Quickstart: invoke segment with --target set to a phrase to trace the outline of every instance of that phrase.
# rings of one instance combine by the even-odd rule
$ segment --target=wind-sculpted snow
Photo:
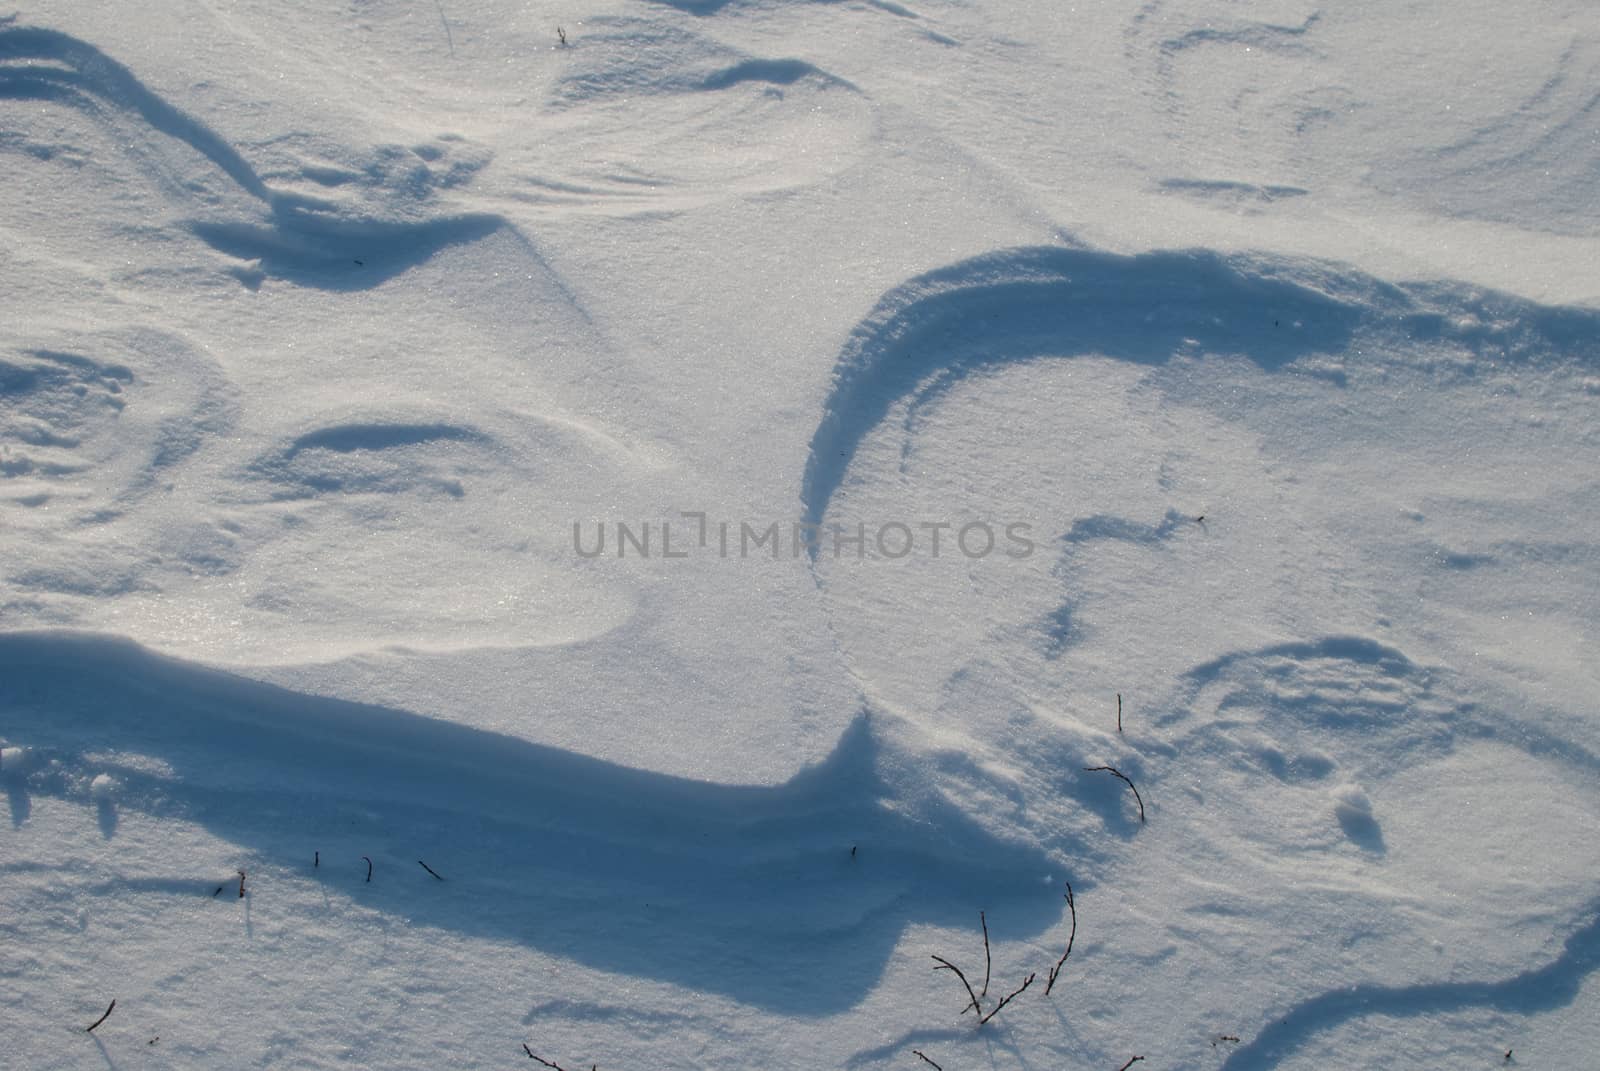
[[[151,91],[125,66],[93,45],[56,30],[0,25],[0,101],[40,100],[73,108],[93,122],[113,129],[129,155],[154,174],[177,209],[203,217],[188,220],[192,233],[221,252],[245,262],[234,273],[251,286],[267,275],[314,288],[349,290],[375,286],[427,260],[448,246],[473,242],[504,227],[501,216],[481,213],[426,213],[402,198],[383,215],[348,210],[336,201],[273,189],[223,135]],[[226,197],[226,190],[199,196],[185,147],[218,169],[247,200]]]
[[[666,13],[651,16],[602,16],[587,20],[582,46],[568,50],[549,94],[543,120],[552,137],[506,163],[515,178],[509,196],[522,204],[620,214],[675,211],[736,195],[801,188],[848,169],[870,146],[875,130],[875,104],[853,83],[802,58],[756,55],[734,48]]]
[[[1214,352],[1242,354],[1266,368],[1276,368],[1305,353],[1337,351],[1348,342],[1367,304],[1393,301],[1393,292],[1372,280],[1284,270],[1283,266],[1226,258],[1205,251],[1158,253],[1129,257],[1077,249],[1037,248],[993,253],[920,276],[889,293],[854,331],[840,354],[820,423],[813,436],[800,491],[804,519],[819,524],[860,442],[900,398],[987,365],[1082,353],[1102,354],[1139,363],[1162,363],[1186,343]]]
[[[1283,1059],[1310,1043],[1317,1034],[1341,1022],[1369,1017],[1397,1019],[1442,1015],[1477,1008],[1488,1008],[1525,1016],[1570,1005],[1600,963],[1600,903],[1586,904],[1577,917],[1581,921],[1564,940],[1559,954],[1537,966],[1497,980],[1420,982],[1401,986],[1367,985],[1343,986],[1298,1003],[1280,1013],[1260,1033],[1231,1053],[1221,1065],[1223,1071],[1260,1071],[1278,1066]]]
[[[1124,256],[1082,249],[1032,248],[997,252],[927,273],[889,292],[853,331],[840,353],[808,455],[800,492],[804,520],[819,524],[861,441],[901,399],[911,398],[912,414],[978,369],[1047,357],[1102,356],[1144,365],[1160,365],[1181,352],[1242,356],[1269,373],[1313,354],[1347,355],[1358,330],[1529,360],[1596,362],[1600,315],[1584,309],[1540,306],[1505,295],[1442,284],[1400,287],[1332,265],[1284,263],[1196,250]]]
[[[1550,973],[1535,966],[1515,986],[1457,984],[1459,978],[1509,976],[1548,959],[1539,944],[1552,916],[1520,896],[1514,861],[1440,867],[1493,835],[1508,784],[1532,784],[1517,814],[1552,812],[1548,900],[1559,894],[1563,919],[1594,896],[1569,845],[1592,802],[1567,795],[1598,769],[1593,729],[1493,680],[1469,639],[1439,638],[1429,621],[1582,557],[1543,525],[1594,497],[1577,468],[1530,487],[1517,467],[1485,465],[1468,479],[1449,460],[1462,421],[1509,458],[1552,435],[1572,451],[1586,437],[1581,424],[1552,419],[1553,433],[1499,405],[1509,384],[1569,416],[1580,412],[1600,354],[1598,315],[1449,283],[1393,285],[1345,267],[1190,252],[1121,257],[1077,249],[1002,251],[921,276],[888,293],[843,346],[803,476],[802,509],[814,524],[869,525],[865,554],[813,553],[813,566],[845,659],[874,707],[895,711],[939,747],[929,785],[1053,849],[1100,841],[1098,864],[1152,930],[1116,938],[1147,958],[1124,967],[1095,963],[1133,986],[1152,973],[1258,984],[1307,1009],[1248,1045],[1271,1006],[1197,996],[1169,1013],[1197,1035],[1168,1051],[1175,1061],[1201,1058],[1204,1028],[1244,1037],[1237,1065],[1255,1067],[1364,1005],[1318,991],[1353,985],[1376,1014],[1436,1014],[1478,1006],[1563,1007],[1590,966],[1587,937],[1553,970],[1568,980],[1533,998]],[[1462,897],[1475,906],[1426,970],[1395,951],[1415,943],[1408,903]],[[955,552],[953,529],[968,521],[1028,520],[1037,550],[1011,559]],[[948,521],[942,557],[917,532],[918,553],[882,561],[869,530],[879,522]],[[914,1045],[955,1045],[956,1037],[913,1028],[889,1048],[862,1050],[862,1064]],[[1315,982],[1295,981],[1252,957],[1316,955]],[[1141,826],[1124,784],[1080,770],[1111,765],[1137,783],[1149,821]],[[1414,500],[1380,490],[1399,468],[1421,489]],[[1558,593],[1538,613],[1565,622],[1582,609]],[[1385,564],[1391,554],[1427,563],[1412,575]],[[1514,510],[1488,504],[1513,490],[1529,500]],[[1309,869],[1328,875],[1329,889],[1304,883]],[[1136,891],[1172,879],[1188,890]]]
[[[518,942],[621,973],[651,977],[793,1014],[821,1015],[852,1006],[872,988],[905,925],[964,925],[983,904],[996,909],[997,937],[1021,937],[1055,923],[1059,906],[1035,892],[1056,865],[1035,850],[997,839],[954,809],[926,810],[867,718],[858,719],[829,759],[775,789],[714,785],[642,771],[394,710],[305,696],[148,653],[131,643],[79,634],[0,634],[0,712],[9,738],[29,741],[28,773],[6,778],[14,824],[27,818],[31,796],[72,796],[90,751],[144,756],[100,771],[118,781],[117,807],[196,822],[268,859],[373,857],[380,872],[374,904],[444,931]],[[450,877],[425,907],[399,893],[398,867],[415,872],[418,855]],[[198,880],[156,889],[174,895],[210,893]],[[169,774],[149,773],[152,758]]]
[[[61,333],[47,346],[26,345],[13,336],[0,339],[0,474],[6,479],[4,499],[27,506],[65,508],[81,523],[101,523],[127,508],[195,454],[205,440],[226,430],[237,416],[234,393],[214,361],[167,334],[143,329],[92,334]]]

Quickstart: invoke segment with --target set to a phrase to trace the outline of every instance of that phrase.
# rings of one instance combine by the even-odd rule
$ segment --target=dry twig
[[[104,1013],[92,1024],[86,1028],[86,1032],[92,1032],[106,1020],[115,1008],[116,1001],[114,998]]]
[[[979,994],[980,998],[986,996],[991,977],[992,960],[985,913],[980,909],[980,923],[983,933],[985,952],[985,973],[983,987]]]
[[[961,1014],[965,1014],[969,1010],[975,1010],[981,1012],[981,1006],[978,998],[962,971],[953,964],[938,955],[931,956],[939,965],[933,970],[950,970],[960,979],[970,998],[969,1004],[963,1008]]]
[[[1068,904],[1071,917],[1071,927],[1065,952],[1055,966],[1050,969],[1048,973],[1045,994],[1049,995],[1065,963],[1071,952],[1075,938],[1076,926],[1075,899],[1069,882],[1064,897]]]
[[[980,1018],[979,1026],[984,1025],[991,1019],[1013,999],[1027,989],[1035,979],[1035,973],[1030,973],[1019,988],[999,1001],[994,1008]]]
[[[1120,779],[1129,786],[1135,796],[1139,811],[1140,822],[1145,823],[1145,813],[1141,798],[1132,780],[1115,768],[1110,766],[1101,766],[1099,767],[1084,768],[1084,772],[1109,772]]]

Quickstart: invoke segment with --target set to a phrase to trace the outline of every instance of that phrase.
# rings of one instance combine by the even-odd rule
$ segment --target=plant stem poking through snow
[[[1117,706],[1117,730],[1119,734],[1123,732],[1122,719],[1122,698],[1119,692],[1116,696]]]
[[[986,996],[991,977],[992,960],[985,913],[980,909],[980,923],[983,933],[985,953],[985,971],[984,982],[979,995],[980,999]]]
[[[238,893],[238,898],[245,898],[245,885],[246,875],[244,870],[240,869],[237,873],[239,878]]]
[[[541,1065],[559,1071],[566,1071],[561,1066],[555,1063],[545,1060],[534,1054],[525,1042],[523,1046],[525,1053],[532,1059]]]
[[[1146,1058],[1142,1056],[1137,1055],[1130,1058],[1118,1071],[1127,1071],[1134,1063],[1142,1061]]]
[[[372,860],[366,856],[361,857],[367,864],[366,882],[370,882],[372,878],[373,866]]]
[[[556,29],[560,47],[567,48],[568,41],[563,28],[559,26]]]
[[[1133,792],[1138,805],[1140,822],[1145,823],[1145,813],[1141,798],[1135,785],[1128,777],[1113,767],[1106,766],[1084,768],[1084,772],[1109,772],[1126,783]]]
[[[980,1027],[985,1024],[991,1019],[1013,999],[1027,989],[1033,982],[1035,978],[1035,973],[1030,973],[1020,987],[1000,1000],[989,1012],[981,1017],[978,1024]]]
[[[967,1010],[976,1010],[981,1012],[981,1006],[977,997],[962,971],[953,964],[938,955],[931,956],[939,965],[933,970],[951,970],[963,984],[970,998],[969,1004],[963,1008],[961,1014],[965,1014]]]
[[[314,851],[314,869],[319,868],[320,864],[320,851]]]
[[[116,1001],[114,998],[104,1013],[92,1024],[86,1028],[86,1032],[92,1032],[106,1020],[115,1008]]]
[[[445,880],[436,872],[424,862],[420,860],[418,860],[420,866],[439,881]]]
[[[912,1053],[938,1071],[943,1071],[941,1065],[934,1061],[919,1050],[912,1049]]]
[[[1049,995],[1065,963],[1071,952],[1075,938],[1076,928],[1075,898],[1069,882],[1064,897],[1068,903],[1071,920],[1071,926],[1065,952],[1056,965],[1049,970],[1047,977],[1047,983],[1045,994]]]
[[[452,34],[442,6],[442,0],[436,0],[436,6],[443,26],[447,36],[447,42],[450,56],[454,58],[453,41],[453,34]]]

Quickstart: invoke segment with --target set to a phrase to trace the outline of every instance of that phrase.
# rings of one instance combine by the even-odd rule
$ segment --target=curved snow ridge
[[[0,98],[55,100],[93,113],[98,99],[121,111],[134,113],[153,129],[184,142],[218,166],[245,191],[266,202],[272,195],[255,171],[223,137],[146,88],[129,69],[89,43],[59,31],[33,27],[0,27]]]
[[[551,103],[564,108],[624,98],[635,103],[652,97],[728,90],[745,83],[760,83],[775,87],[792,86],[803,82],[860,93],[855,85],[802,59],[757,57],[725,46],[704,35],[664,20],[632,17],[601,17],[589,20],[583,49],[571,57],[569,70],[559,82]]]
[[[1548,963],[1497,981],[1437,982],[1398,986],[1358,985],[1334,989],[1297,1004],[1232,1053],[1222,1065],[1223,1071],[1250,1071],[1274,1067],[1286,1056],[1308,1043],[1317,1033],[1349,1020],[1374,1015],[1398,1018],[1449,1013],[1474,1008],[1490,1008],[1524,1015],[1553,1009],[1572,1003],[1585,979],[1600,966],[1600,899],[1585,905],[1577,917],[1587,920],[1564,940],[1561,952]]]
[[[1500,220],[1526,227],[1548,229],[1558,233],[1592,234],[1600,224],[1593,197],[1594,180],[1600,172],[1600,141],[1593,133],[1600,118],[1600,46],[1591,35],[1571,41],[1540,86],[1512,109],[1450,144],[1400,153],[1378,163],[1373,177],[1380,188],[1402,190],[1458,215]]]
[[[497,444],[492,435],[471,426],[442,422],[360,421],[330,424],[299,435],[280,448],[254,460],[246,471],[253,477],[268,480],[278,488],[276,497],[307,497],[326,492],[395,492],[419,488],[441,491],[458,498],[464,494],[462,478],[465,450],[480,454]]]
[[[0,339],[0,477],[6,480],[4,499],[28,505],[72,504],[76,523],[100,521],[145,492],[195,454],[203,443],[230,428],[237,416],[233,389],[217,363],[179,338],[163,332],[140,328],[88,335],[61,333],[41,345],[11,347]]]
[[[418,195],[403,173],[395,176],[388,218],[322,198],[274,190],[223,136],[146,87],[129,69],[92,44],[56,30],[31,27],[0,27],[0,99],[39,99],[77,108],[95,122],[117,128],[118,138],[146,163],[154,159],[169,197],[186,205],[194,203],[193,184],[180,178],[183,163],[148,150],[141,128],[128,129],[124,115],[147,130],[178,140],[222,171],[238,188],[264,205],[265,217],[193,220],[187,226],[194,235],[224,253],[254,263],[233,272],[250,287],[270,275],[311,287],[345,290],[371,287],[424,262],[446,247],[476,241],[508,225],[503,216],[482,213],[452,214],[422,219],[414,203]]]
[[[56,631],[0,634],[0,712],[9,742],[31,747],[39,772],[8,781],[13,796],[61,795],[92,769],[119,778],[121,808],[180,815],[270,859],[309,857],[313,844],[377,844],[395,858],[452,859],[456,894],[421,904],[374,884],[372,903],[441,929],[526,943],[624,975],[645,975],[786,1012],[825,1013],[852,1007],[872,989],[907,924],[968,926],[980,907],[1004,905],[1004,938],[1032,936],[1059,922],[1060,896],[1040,882],[1058,868],[1036,848],[1004,840],[954,808],[925,807],[917,795],[915,761],[899,755],[865,716],[856,719],[829,758],[776,787],[716,784],[661,774],[398,710],[302,694],[151,652],[124,638]],[[159,778],[137,764],[106,764],[88,752],[135,755],[162,764]],[[785,938],[782,970],[769,960],[775,934]]]
[[[631,214],[643,211],[670,211],[718,199],[806,186],[852,166],[865,150],[876,127],[876,106],[854,83],[797,57],[755,55],[723,43],[679,18],[656,14],[603,16],[587,20],[580,44],[561,53],[561,70],[545,101],[548,135],[514,153],[496,172],[514,176],[510,199],[547,208]]]
[[[1337,635],[1229,653],[1186,671],[1178,711],[1159,720],[1167,726],[1192,716],[1203,692],[1214,687],[1224,690],[1216,709],[1227,709],[1230,722],[1244,724],[1241,707],[1267,711],[1282,732],[1292,727],[1314,736],[1351,730],[1378,770],[1388,766],[1377,756],[1404,753],[1416,758],[1449,753],[1466,740],[1494,740],[1538,758],[1553,760],[1585,772],[1600,770],[1600,757],[1577,741],[1565,739],[1525,719],[1508,731],[1504,719],[1465,697],[1473,691],[1445,667],[1421,665],[1393,646],[1360,635]],[[1196,732],[1219,731],[1206,718]]]
[[[1306,353],[1343,349],[1365,315],[1399,301],[1399,292],[1372,279],[1199,250],[1125,256],[1081,249],[1038,247],[994,252],[922,275],[889,292],[851,334],[841,352],[808,457],[800,491],[805,521],[819,523],[859,444],[896,401],[936,374],[961,376],[983,365],[1089,352],[1145,363],[1161,363],[1183,346],[1245,355],[1267,369],[1279,367]]]
[[[980,367],[1041,358],[1092,354],[1145,364],[1162,364],[1180,352],[1239,355],[1267,371],[1286,369],[1302,357],[1332,353],[1358,356],[1368,348],[1352,345],[1360,333],[1384,333],[1392,341],[1448,344],[1489,359],[1600,362],[1600,311],[1540,304],[1451,282],[1391,284],[1338,264],[1219,253],[1210,250],[1158,251],[1129,256],[1078,248],[1028,247],[990,253],[926,273],[888,292],[850,334],[839,355],[806,462],[800,491],[803,520],[818,525],[863,439],[906,396],[934,398]]]

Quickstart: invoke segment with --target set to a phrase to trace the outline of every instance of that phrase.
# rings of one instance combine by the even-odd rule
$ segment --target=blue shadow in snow
[[[1235,1050],[1222,1065],[1223,1071],[1263,1071],[1276,1065],[1318,1033],[1352,1019],[1375,1015],[1393,1018],[1446,1014],[1473,1008],[1487,1008],[1524,1015],[1555,1009],[1572,1003],[1585,979],[1600,965],[1600,901],[1587,905],[1580,916],[1589,920],[1567,938],[1559,955],[1546,964],[1498,981],[1424,983],[1398,986],[1362,985],[1338,988],[1304,1001],[1283,1014],[1248,1043]]]
[[[853,332],[838,358],[833,383],[811,442],[801,490],[803,520],[818,524],[862,440],[902,397],[915,394],[930,382],[937,391],[982,366],[1088,352],[1141,363],[1163,363],[1184,347],[1245,356],[1264,368],[1275,369],[1307,353],[1346,346],[1364,313],[1363,304],[1393,302],[1397,293],[1371,280],[1292,280],[1274,266],[1203,251],[1158,252],[1129,257],[1081,249],[1051,247],[1009,250],[985,255],[925,274],[889,292]]]
[[[295,866],[367,904],[453,934],[516,942],[617,974],[658,979],[792,1014],[825,1015],[853,1006],[870,992],[908,923],[971,927],[986,907],[997,939],[1031,937],[1060,922],[1060,896],[1040,881],[1059,869],[1037,849],[1001,841],[948,805],[914,801],[886,780],[882,747],[865,715],[852,724],[829,759],[772,788],[714,784],[652,773],[396,710],[307,696],[152,654],[126,641],[68,633],[0,633],[0,714],[9,735],[67,771],[89,752],[154,755],[174,772],[169,779],[114,766],[120,806],[194,821],[267,861]],[[364,854],[376,862],[373,882],[364,882]],[[420,858],[446,877],[439,883],[419,868]]]
[[[247,285],[262,276],[274,276],[307,287],[344,291],[371,288],[430,259],[445,247],[478,241],[507,225],[501,216],[486,214],[454,215],[419,221],[348,218],[329,202],[273,190],[225,138],[149,89],[126,67],[87,42],[56,30],[0,24],[0,100],[44,100],[76,109],[99,124],[122,128],[118,137],[136,147],[149,130],[187,144],[266,208],[262,221],[194,221],[188,227],[198,237],[223,253],[260,264],[235,272]]]
[[[924,406],[976,370],[1016,361],[1090,354],[1157,366],[1183,351],[1240,356],[1272,372],[1308,354],[1343,352],[1362,328],[1383,324],[1394,336],[1419,341],[1442,340],[1496,363],[1530,358],[1600,363],[1600,313],[1593,309],[1538,305],[1511,295],[1450,283],[1392,285],[1341,266],[1223,255],[1207,250],[1160,251],[1128,256],[1079,248],[1029,247],[992,252],[929,272],[889,291],[855,328],[841,350],[810,446],[801,486],[802,520],[819,525],[861,442],[902,397]],[[1341,373],[1318,372],[1338,385]]]

